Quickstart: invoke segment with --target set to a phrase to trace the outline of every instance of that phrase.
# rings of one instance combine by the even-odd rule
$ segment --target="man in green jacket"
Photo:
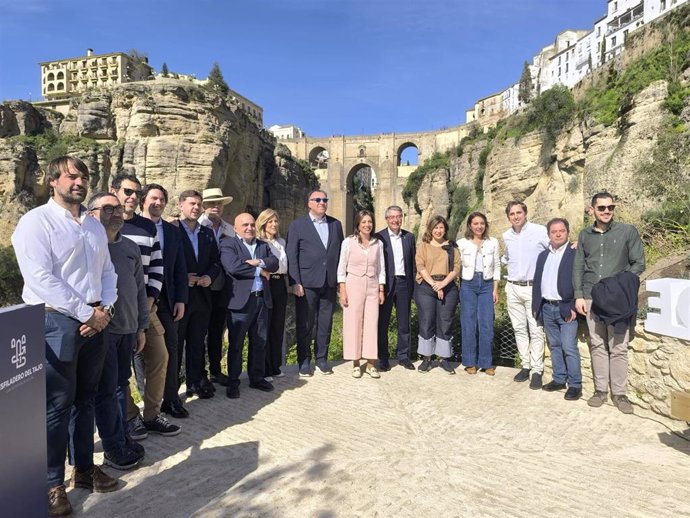
[[[588,401],[589,406],[600,407],[605,403],[608,396],[608,386],[611,385],[612,400],[615,406],[623,413],[632,413],[633,409],[626,395],[628,362],[627,349],[630,336],[630,328],[622,334],[615,333],[614,326],[605,324],[592,315],[592,286],[601,280],[625,271],[639,275],[645,270],[645,262],[643,246],[637,229],[632,225],[615,222],[613,218],[615,207],[612,194],[602,191],[593,196],[589,212],[595,219],[594,225],[581,231],[579,237],[573,272],[573,280],[576,308],[579,313],[586,316],[590,337],[590,350],[595,388],[595,393]]]

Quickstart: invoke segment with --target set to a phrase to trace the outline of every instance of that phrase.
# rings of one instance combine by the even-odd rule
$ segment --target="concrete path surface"
[[[249,388],[243,379],[240,400],[227,400],[222,386],[212,400],[188,400],[189,419],[176,421],[184,430],[176,437],[151,436],[142,442],[148,454],[142,466],[132,472],[107,471],[121,476],[121,490],[107,494],[90,494],[80,489],[68,491],[77,515],[100,517],[431,517],[496,516],[519,517],[628,516],[637,517],[690,516],[690,443],[672,434],[665,425],[636,416],[624,415],[610,404],[598,409],[589,408],[585,401],[565,402],[563,394],[529,390],[527,383],[513,383],[514,369],[499,368],[494,379],[481,373],[471,377],[461,370],[453,377],[436,368],[426,374],[395,367],[379,379],[352,379],[350,364],[340,364],[333,375],[299,379],[294,368],[288,368],[286,377],[275,381],[276,391],[267,394]],[[681,431],[685,424],[666,421]]]

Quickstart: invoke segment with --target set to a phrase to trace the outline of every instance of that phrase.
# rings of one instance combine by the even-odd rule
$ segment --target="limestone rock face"
[[[229,106],[220,98],[186,82],[169,81],[164,84],[140,83],[125,84],[111,90],[89,93],[74,102],[64,120],[53,112],[36,110],[30,103],[16,102],[0,105],[0,138],[0,159],[0,196],[6,196],[4,203],[17,203],[23,193],[29,193],[29,207],[47,201],[48,191],[42,174],[48,157],[37,154],[29,144],[19,149],[18,135],[38,134],[49,128],[58,130],[59,137],[53,148],[83,158],[91,172],[90,193],[108,189],[113,176],[120,170],[134,172],[143,183],[159,183],[169,191],[168,214],[176,215],[177,195],[186,188],[201,191],[209,187],[218,187],[235,198],[226,208],[224,215],[230,222],[238,212],[248,211],[257,213],[269,205],[278,211],[285,226],[297,215],[304,212],[307,192],[315,186],[315,178],[296,163],[285,149],[276,149],[274,140],[258,128],[236,107]],[[0,244],[9,242],[9,234],[1,233]]]

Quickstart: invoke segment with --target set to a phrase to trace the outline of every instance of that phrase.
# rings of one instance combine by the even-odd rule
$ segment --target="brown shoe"
[[[118,480],[108,475],[100,469],[101,468],[95,465],[84,471],[79,471],[74,467],[70,481],[70,487],[87,489],[87,490],[99,493],[111,492],[118,489]]]
[[[465,367],[464,369],[468,374],[472,375],[476,374],[478,369],[477,368],[476,366],[472,366],[470,367]]]
[[[484,369],[484,373],[490,376],[494,376],[495,374],[495,368],[491,367],[490,368]]]
[[[51,488],[48,492],[48,508],[50,516],[64,516],[72,513],[72,508],[66,493],[64,484]]]

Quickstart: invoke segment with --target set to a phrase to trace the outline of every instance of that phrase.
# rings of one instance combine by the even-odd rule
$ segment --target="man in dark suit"
[[[378,332],[378,371],[390,371],[389,356],[388,330],[393,306],[395,304],[398,333],[396,348],[398,364],[408,370],[416,370],[410,359],[410,311],[415,279],[415,265],[416,245],[414,235],[401,228],[403,212],[400,207],[395,205],[386,208],[385,217],[388,226],[375,235],[383,243],[386,272],[386,292],[385,300],[379,311]]]
[[[540,253],[537,259],[532,294],[532,309],[536,321],[544,327],[552,359],[553,380],[541,388],[548,392],[557,391],[568,387],[564,397],[567,401],[580,399],[582,380],[580,358],[577,342],[577,333],[578,325],[576,316],[573,277],[572,278],[576,250],[569,245],[569,225],[567,219],[555,218],[548,222],[547,229],[550,242],[548,249]]]
[[[315,352],[316,368],[323,374],[333,374],[327,362],[337,286],[337,269],[342,241],[344,237],[341,223],[336,219],[326,215],[328,200],[327,194],[322,190],[316,190],[309,194],[308,203],[309,213],[293,221],[289,227],[286,250],[288,258],[289,283],[293,286],[296,302],[297,355],[300,376],[311,376],[310,366],[312,331],[316,322],[316,339]]]
[[[178,323],[184,316],[188,295],[187,272],[181,235],[177,227],[161,218],[168,202],[168,191],[160,185],[151,183],[144,186],[141,193],[142,205],[142,215],[155,223],[163,257],[164,275],[163,284],[157,306],[157,315],[164,329],[164,339],[169,358],[165,375],[163,402],[160,410],[175,418],[185,418],[189,415],[178,395],[179,388],[178,371],[178,356],[182,354],[178,349]]]
[[[204,377],[204,342],[208,327],[212,301],[210,286],[216,277],[221,273],[218,248],[212,230],[197,223],[203,212],[201,193],[191,190],[181,192],[179,199],[180,216],[178,229],[181,236],[187,270],[187,283],[189,290],[188,302],[184,316],[179,323],[178,339],[180,348],[185,347],[187,395],[197,394],[202,400],[213,397],[215,389],[209,380]],[[181,368],[181,354],[178,358],[178,373]]]
[[[273,385],[264,379],[265,373],[265,348],[268,334],[269,320],[272,303],[268,274],[278,270],[279,262],[265,242],[256,239],[255,219],[249,213],[243,213],[236,216],[234,228],[236,236],[221,240],[221,259],[223,268],[231,280],[228,313],[229,346],[227,359],[228,367],[228,382],[226,390],[227,397],[233,399],[239,398],[239,379],[242,369],[242,354],[245,336],[249,333],[248,367],[249,387],[268,392],[273,390]]]

